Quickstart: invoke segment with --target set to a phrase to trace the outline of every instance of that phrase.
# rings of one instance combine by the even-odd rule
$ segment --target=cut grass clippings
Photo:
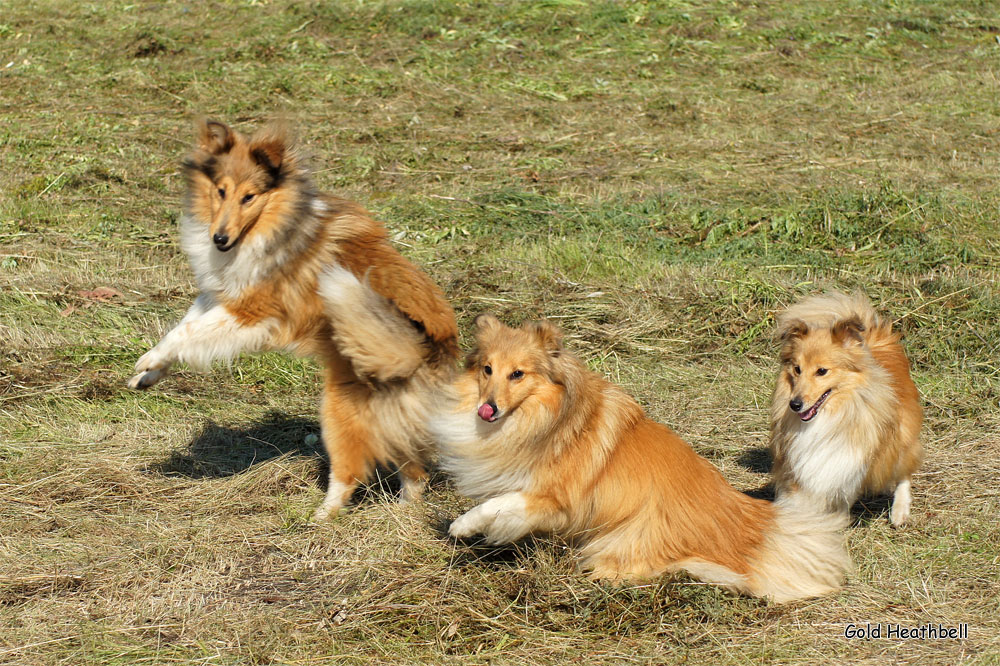
[[[388,2],[5,3],[0,20],[0,664],[258,663],[305,664],[445,663],[990,664],[1000,660],[996,463],[1000,458],[1000,292],[998,288],[998,7],[991,3],[859,2]],[[429,272],[455,306],[466,344],[474,316],[489,310],[512,324],[544,315],[564,328],[570,348],[638,398],[652,416],[673,428],[742,490],[757,492],[767,483],[767,412],[776,364],[773,317],[794,299],[829,288],[864,291],[900,328],[924,402],[926,462],[914,479],[914,523],[899,531],[888,527],[885,497],[860,503],[847,539],[857,567],[840,595],[782,606],[735,596],[679,575],[623,587],[594,583],[575,571],[572,548],[545,537],[502,549],[468,548],[444,537],[447,523],[472,504],[436,475],[423,503],[397,506],[392,472],[359,494],[357,507],[321,527],[309,524],[326,476],[316,414],[320,386],[315,362],[270,353],[201,375],[182,369],[146,394],[124,389],[133,362],[179,318],[197,292],[176,238],[183,183],[178,169],[198,114],[213,115],[247,131],[276,116],[289,121],[309,151],[322,189],[362,202],[385,221],[399,249]],[[963,640],[848,639],[851,624],[969,626]]]

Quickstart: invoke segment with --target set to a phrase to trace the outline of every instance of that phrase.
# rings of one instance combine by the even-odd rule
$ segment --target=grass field
[[[999,284],[1000,2],[903,0],[712,2],[316,2],[96,3],[11,0],[0,15],[0,664],[309,664],[1000,663],[1000,491],[1000,288]],[[902,329],[925,406],[926,463],[914,481],[914,522],[899,532],[888,527],[885,500],[869,502],[847,536],[857,569],[840,595],[782,606],[732,595],[680,576],[620,588],[592,583],[574,571],[571,551],[555,540],[542,540],[495,552],[454,545],[441,529],[471,503],[437,477],[422,503],[400,507],[382,487],[370,488],[356,509],[321,527],[307,520],[324,492],[316,408],[320,388],[314,363],[277,355],[252,357],[206,375],[181,371],[145,394],[124,389],[133,363],[183,313],[196,291],[176,241],[182,182],[178,170],[197,114],[210,114],[248,131],[272,117],[285,117],[309,148],[321,187],[364,204],[389,226],[401,251],[426,268],[452,300],[465,335],[475,314],[488,310],[511,322],[547,315],[566,329],[569,347],[627,389],[743,490],[766,484],[767,406],[776,365],[773,314],[796,298],[828,288],[863,289]],[[965,640],[847,640],[845,626],[868,623],[969,625]]]

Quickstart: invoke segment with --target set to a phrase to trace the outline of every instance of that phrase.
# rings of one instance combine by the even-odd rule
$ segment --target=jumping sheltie
[[[846,512],[861,495],[895,492],[889,518],[895,527],[908,519],[911,505],[910,478],[921,462],[922,452],[918,439],[922,418],[918,392],[910,376],[909,362],[890,323],[880,318],[864,295],[849,296],[835,292],[807,298],[789,308],[778,317],[777,331],[781,341],[781,364],[771,406],[770,444],[777,495],[819,510]]]
[[[195,274],[201,292],[180,323],[138,361],[128,386],[142,390],[158,382],[177,361],[204,368],[216,360],[230,361],[243,352],[282,350],[318,357],[325,365],[325,387],[320,412],[322,435],[330,460],[329,491],[314,517],[321,520],[341,508],[378,463],[397,465],[402,479],[402,500],[419,497],[426,479],[425,458],[431,442],[423,425],[434,387],[452,377],[458,353],[457,328],[451,307],[431,280],[394,249],[383,226],[356,203],[317,192],[303,157],[282,128],[274,125],[246,138],[219,121],[199,121],[196,150],[184,163],[187,185],[185,212],[180,224],[181,243]],[[367,289],[344,292],[343,284],[365,284]],[[379,358],[377,369],[370,364],[373,353]],[[340,326],[346,316],[351,326]]]
[[[438,413],[431,417],[430,430],[441,448],[441,466],[452,475],[459,493],[486,500],[457,518],[448,529],[453,538],[467,538],[481,533],[489,543],[509,543],[531,534],[556,533],[579,546],[583,567],[597,578],[625,580],[651,577],[682,569],[699,579],[780,602],[820,595],[837,590],[850,563],[843,544],[843,519],[749,497],[733,488],[712,464],[700,457],[668,428],[649,419],[639,404],[622,390],[589,370],[562,346],[560,331],[544,320],[512,330],[488,314],[476,319],[476,346]]]

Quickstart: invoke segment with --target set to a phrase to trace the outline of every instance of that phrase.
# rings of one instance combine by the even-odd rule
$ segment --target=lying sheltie
[[[195,273],[201,292],[180,323],[138,361],[128,386],[142,390],[158,382],[177,361],[204,368],[216,360],[230,361],[243,352],[282,350],[318,357],[325,365],[325,387],[320,413],[322,436],[330,461],[329,490],[315,517],[321,520],[341,508],[378,463],[398,465],[404,501],[420,496],[426,477],[425,458],[431,442],[423,425],[432,395],[430,388],[452,376],[458,352],[455,316],[437,286],[390,245],[385,228],[356,203],[319,193],[313,185],[305,160],[281,127],[271,126],[247,138],[218,121],[199,121],[196,151],[183,163],[187,179],[185,214],[181,221],[181,243]],[[340,285],[360,280],[368,287],[364,293],[345,293]],[[372,368],[371,354],[377,354],[380,366]],[[345,317],[351,326],[340,326]]]
[[[488,314],[476,319],[476,345],[443,408],[431,420],[431,431],[441,448],[443,468],[452,474],[459,493],[486,500],[457,518],[448,530],[456,539],[481,534],[491,543],[512,542],[533,533],[554,533],[572,540],[580,549],[582,564],[595,578],[620,579],[647,578],[678,570],[731,589],[780,602],[820,595],[838,589],[850,563],[843,544],[842,519],[748,497],[730,486],[716,468],[699,456],[668,428],[649,419],[634,399],[587,368],[561,345],[561,332],[546,321],[511,329]]]
[[[922,417],[918,393],[910,376],[909,362],[890,323],[880,318],[863,295],[850,296],[835,292],[807,298],[789,308],[778,317],[778,334],[782,343],[781,364],[771,406],[770,442],[776,493],[820,510],[846,512],[861,495],[895,492],[889,518],[894,526],[902,525],[909,518],[911,503],[910,478],[921,462],[922,450],[918,440]]]

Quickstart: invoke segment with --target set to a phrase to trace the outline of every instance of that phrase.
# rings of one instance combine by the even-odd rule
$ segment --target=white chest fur
[[[439,444],[442,454],[441,466],[453,476],[459,493],[473,497],[493,497],[506,493],[522,491],[530,486],[530,467],[503,454],[503,447],[510,447],[512,443],[505,434],[515,435],[517,429],[516,415],[512,415],[495,424],[487,423],[478,417],[474,410],[443,409],[430,421],[429,428],[432,436]]]
[[[830,508],[837,509],[847,508],[858,496],[866,471],[866,457],[863,448],[851,441],[849,433],[834,419],[820,419],[815,422],[803,425],[792,437],[788,447],[787,462],[792,471],[792,475],[801,489],[818,498],[825,498]]]

